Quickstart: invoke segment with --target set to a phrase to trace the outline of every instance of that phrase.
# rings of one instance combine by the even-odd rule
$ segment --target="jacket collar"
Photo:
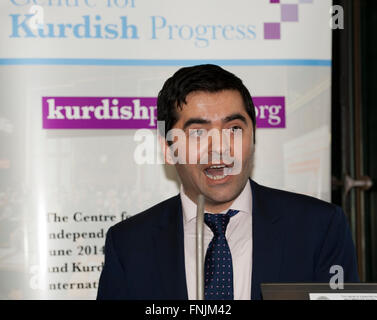
[[[188,300],[185,270],[183,224],[183,219],[181,203],[179,194],[171,199],[164,209],[164,216],[160,219],[158,224],[156,224],[153,236],[154,248],[152,253],[155,257],[154,261],[158,261],[156,267],[158,272],[154,273],[161,279],[156,279],[156,282],[161,284],[160,293],[161,299],[178,300]]]
[[[261,291],[260,287],[261,283],[270,282],[278,282],[282,258],[284,238],[283,229],[281,226],[282,220],[282,209],[274,197],[275,193],[271,189],[259,185],[250,179],[251,184],[253,204],[253,221],[252,228],[253,232],[252,285],[252,299],[261,299]]]

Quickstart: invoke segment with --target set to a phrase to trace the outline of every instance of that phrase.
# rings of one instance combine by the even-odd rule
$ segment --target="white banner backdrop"
[[[103,120],[96,129],[71,125],[73,120],[66,119],[61,129],[45,124],[43,101],[54,98],[55,108],[64,97],[78,104],[81,98],[123,102],[155,98],[165,80],[182,66],[211,62],[221,65],[241,78],[257,102],[258,124],[253,179],[262,184],[306,194],[330,201],[330,152],[331,30],[329,26],[331,0],[239,0],[235,1],[215,0],[200,1],[154,0],[7,0],[0,3],[0,299],[95,299],[103,258],[103,249],[106,232],[110,226],[178,193],[179,185],[174,169],[160,164],[136,164],[134,157],[140,142],[135,141],[135,129],[143,126],[131,119],[125,119],[123,129]],[[268,101],[282,101],[278,115]]]

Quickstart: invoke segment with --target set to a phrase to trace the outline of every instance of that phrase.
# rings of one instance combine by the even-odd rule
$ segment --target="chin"
[[[225,190],[221,192],[211,191],[213,192],[204,193],[205,197],[212,202],[218,204],[224,203],[232,201],[237,198],[237,197],[239,194],[239,192],[234,192],[230,193],[229,191]]]

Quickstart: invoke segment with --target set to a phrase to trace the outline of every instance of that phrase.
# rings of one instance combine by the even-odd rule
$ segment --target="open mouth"
[[[225,178],[226,177],[231,174],[232,170],[232,166],[228,166],[224,164],[220,164],[218,165],[212,165],[203,170],[205,171],[204,172],[207,177],[212,180],[220,180]]]

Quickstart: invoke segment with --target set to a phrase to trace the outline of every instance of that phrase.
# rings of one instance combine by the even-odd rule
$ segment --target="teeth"
[[[226,175],[216,176],[211,175],[207,173],[206,172],[206,176],[210,178],[210,179],[217,180],[222,179],[226,177]]]
[[[223,168],[226,166],[224,165],[214,165],[210,167],[210,168],[214,169]]]
[[[225,167],[223,173],[223,175],[220,175],[214,176],[210,174],[206,171],[205,172],[206,176],[213,180],[219,180],[224,178],[230,174],[232,170],[232,168]],[[211,168],[213,168],[212,166]]]

